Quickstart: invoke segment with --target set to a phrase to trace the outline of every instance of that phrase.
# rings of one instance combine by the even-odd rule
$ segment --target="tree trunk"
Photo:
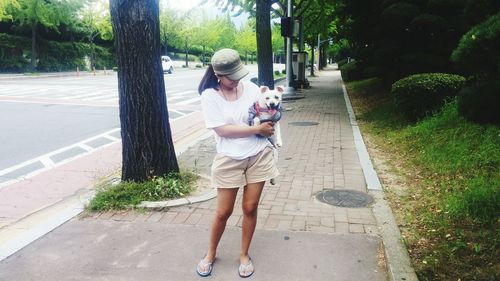
[[[205,46],[203,46],[202,55],[202,65],[204,68],[205,64]]]
[[[187,42],[186,40],[185,47],[185,65],[187,69],[188,66],[188,47]]]
[[[179,169],[174,149],[168,115],[163,74],[160,57],[159,8],[158,0],[110,0],[110,9],[117,54],[118,66],[119,103],[121,128],[123,161],[122,168],[122,180],[144,181],[154,176],[165,175],[172,172],[177,173]]]
[[[270,18],[271,0],[256,0],[256,27],[257,53],[258,75],[258,84],[267,86],[271,89],[274,89],[273,66],[272,47]]]
[[[314,45],[311,45],[311,51],[310,68],[310,76],[314,77],[315,76],[314,71],[314,64],[315,58],[314,49]]]
[[[31,62],[31,71],[35,71],[35,70],[37,66],[37,50],[36,48],[37,44],[36,40],[37,36],[37,27],[38,27],[37,23],[33,23],[32,26],[32,39]]]

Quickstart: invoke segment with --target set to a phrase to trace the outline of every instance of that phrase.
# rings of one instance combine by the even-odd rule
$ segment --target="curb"
[[[387,269],[389,280],[394,281],[402,280],[409,281],[418,281],[417,276],[412,266],[407,250],[402,241],[401,234],[395,220],[391,209],[384,198],[384,192],[376,172],[373,166],[356,120],[352,106],[343,81],[341,77],[339,77],[341,84],[353,132],[357,152],[360,160],[368,191],[368,193],[374,197],[375,201],[372,206],[373,213],[382,237],[385,255],[387,262]]]
[[[144,201],[140,203],[137,207],[141,207],[154,210],[185,205],[201,202],[207,201],[216,197],[217,195],[217,188],[211,188],[210,191],[198,196],[191,196],[189,197],[170,200],[160,201]],[[206,175],[200,174],[199,176],[207,180],[212,179]]]

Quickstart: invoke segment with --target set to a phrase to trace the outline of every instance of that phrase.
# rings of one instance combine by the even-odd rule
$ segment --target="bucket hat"
[[[211,63],[214,70],[215,74],[225,76],[231,80],[235,81],[241,79],[246,76],[249,72],[242,63],[238,52],[232,49],[226,49],[228,48],[219,50],[212,55]]]

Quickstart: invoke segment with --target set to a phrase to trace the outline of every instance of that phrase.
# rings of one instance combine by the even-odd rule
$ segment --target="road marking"
[[[201,98],[199,97],[195,97],[197,98],[192,98],[187,100],[176,103],[174,104],[179,105],[185,105],[193,103],[201,100]]]
[[[79,142],[56,150],[21,163],[7,168],[0,171],[0,176],[2,176],[37,162],[41,162],[44,167],[33,172],[31,172],[15,179],[0,183],[0,189],[6,186],[27,178],[29,178],[49,169],[56,167],[73,160],[84,156],[94,151],[115,143],[121,140],[110,135],[120,130],[120,128],[116,128],[101,134],[91,137]],[[80,148],[86,151],[85,153],[80,153],[74,156],[68,158],[56,163],[55,163],[49,158],[51,157],[69,150],[76,147]],[[95,148],[93,148],[85,144],[86,143],[100,138],[106,138],[114,141],[111,142]]]

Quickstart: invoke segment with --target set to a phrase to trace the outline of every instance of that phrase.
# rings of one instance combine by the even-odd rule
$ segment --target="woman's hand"
[[[258,130],[259,134],[263,136],[268,137],[272,136],[274,133],[274,122],[265,122],[259,125],[258,126]]]

